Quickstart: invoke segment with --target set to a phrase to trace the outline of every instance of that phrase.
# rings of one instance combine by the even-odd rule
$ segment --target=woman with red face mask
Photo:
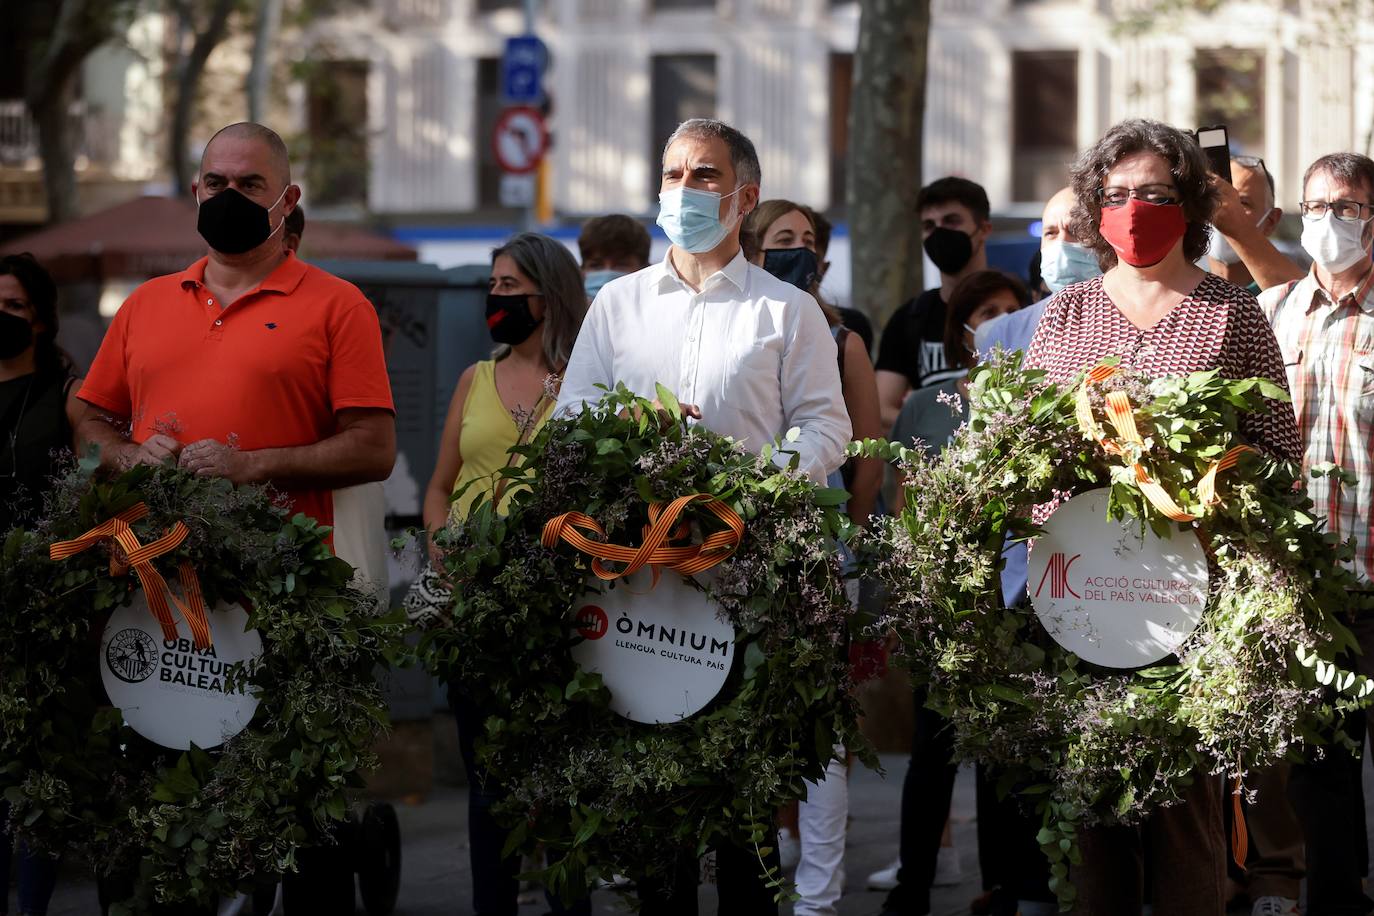
[[[1287,389],[1282,357],[1276,339],[1252,295],[1194,266],[1208,249],[1208,227],[1216,202],[1204,154],[1189,135],[1158,122],[1132,119],[1112,127],[1101,141],[1081,155],[1071,173],[1077,201],[1071,228],[1082,244],[1095,250],[1105,274],[1068,287],[1050,299],[1028,351],[1027,365],[1047,370],[1051,380],[1063,383],[1107,357],[1119,357],[1124,368],[1153,377],[1217,369],[1227,378],[1264,377]],[[1093,827],[1080,833],[1083,864],[1073,871],[1081,913],[1140,916],[1146,889],[1141,864],[1147,853],[1152,863],[1151,887],[1154,912],[1174,916],[1221,916],[1225,910],[1227,844],[1223,828],[1224,788],[1220,778],[1198,770],[1184,803],[1156,811],[1140,826]],[[1302,449],[1290,403],[1270,402],[1268,412],[1243,416],[1241,428],[1252,445],[1285,459],[1300,461]]]

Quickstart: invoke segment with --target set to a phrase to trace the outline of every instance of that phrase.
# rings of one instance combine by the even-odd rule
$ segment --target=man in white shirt
[[[761,171],[752,142],[720,120],[694,119],[681,123],[664,148],[659,223],[673,244],[662,262],[602,286],[584,321],[562,382],[557,412],[578,411],[605,394],[596,386],[622,383],[639,395],[653,399],[659,382],[674,393],[688,414],[716,433],[733,437],[755,452],[796,426],[800,434],[788,447],[796,453],[799,469],[819,484],[841,464],[852,429],[844,406],[834,341],[818,303],[809,294],[746,262],[739,241],[742,220],[759,202]],[[771,890],[765,887],[755,849],[717,847],[717,879],[721,916],[766,916],[779,912]],[[696,913],[696,862],[691,850],[683,850],[682,872],[672,889],[640,886],[643,914]],[[780,453],[774,460],[785,466],[792,456]],[[776,851],[768,859],[776,867]]]
[[[800,469],[818,483],[841,464],[851,428],[842,397],[835,345],[821,309],[811,295],[746,262],[738,240],[743,217],[758,203],[761,172],[752,143],[735,129],[716,120],[694,119],[683,123],[672,135],[664,152],[659,222],[673,243],[662,262],[605,284],[585,318],[565,374],[558,403],[559,412],[597,402],[604,393],[595,386],[622,383],[639,395],[654,399],[656,382],[673,391],[689,413],[715,432],[733,437],[755,452],[796,426],[801,436],[789,447],[797,453]]]

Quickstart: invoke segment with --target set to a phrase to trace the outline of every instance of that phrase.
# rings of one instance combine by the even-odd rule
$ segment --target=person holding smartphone
[[[1209,252],[1209,269],[1218,276],[1257,295],[1263,290],[1299,279],[1303,276],[1303,270],[1273,244],[1271,238],[1284,213],[1277,205],[1275,180],[1261,157],[1233,156],[1230,160],[1230,180],[1215,174],[1212,181],[1218,197]]]

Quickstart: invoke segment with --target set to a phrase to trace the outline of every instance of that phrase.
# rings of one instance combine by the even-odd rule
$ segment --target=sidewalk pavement
[[[403,876],[396,916],[468,916],[471,912],[471,885],[467,857],[466,790],[446,788],[434,792],[421,804],[397,804],[403,845]],[[905,755],[882,756],[884,776],[857,765],[850,778],[851,821],[846,856],[847,888],[839,907],[839,916],[878,916],[885,894],[865,889],[866,876],[896,859],[901,786],[907,763]],[[952,808],[953,836],[960,855],[964,879],[957,887],[935,888],[931,916],[964,916],[971,900],[981,892],[975,845],[973,770],[966,768],[960,772]],[[68,866],[49,916],[98,916],[93,883]],[[623,916],[628,910],[616,894],[604,891],[593,896],[595,916]],[[714,916],[717,908],[713,886],[701,889],[701,916]],[[548,911],[541,894],[538,903],[522,903],[518,916],[542,916]],[[782,909],[785,916],[793,911],[789,904]]]

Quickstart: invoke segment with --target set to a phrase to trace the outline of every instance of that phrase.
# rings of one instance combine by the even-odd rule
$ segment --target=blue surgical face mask
[[[1057,293],[1069,285],[1101,275],[1101,270],[1095,254],[1091,251],[1078,244],[1069,242],[1055,242],[1042,249],[1041,278],[1051,293]]]
[[[593,300],[602,287],[612,280],[626,275],[626,272],[606,269],[587,272],[584,281],[584,288],[589,301]]]
[[[656,221],[673,245],[688,253],[703,253],[714,249],[726,236],[737,220],[737,206],[728,224],[719,218],[720,200],[738,193],[741,187],[724,196],[715,192],[679,187],[660,192],[660,212]]]

